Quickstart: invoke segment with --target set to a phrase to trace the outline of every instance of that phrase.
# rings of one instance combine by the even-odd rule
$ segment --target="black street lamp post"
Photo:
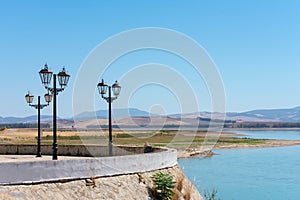
[[[105,84],[103,79],[102,78],[102,82],[98,83],[97,87],[98,87],[99,92],[102,98],[106,100],[109,105],[108,108],[109,106],[109,156],[112,156],[112,127],[111,110],[111,104],[118,96],[120,92],[121,88],[121,87],[116,80],[115,83],[111,86],[107,86],[109,85]],[[111,97],[111,90],[113,91],[114,97]],[[108,88],[108,96],[103,96],[106,94],[107,90]]]
[[[41,135],[40,118],[40,110],[47,106],[48,106],[52,99],[52,95],[48,94],[50,93],[44,95],[45,99],[45,102],[46,100],[47,104],[41,104],[40,101],[40,96],[38,96],[38,104],[32,104],[32,103],[34,96],[32,95],[28,92],[29,93],[25,95],[25,98],[29,106],[33,107],[38,110],[38,129],[37,146],[37,152],[36,157],[41,157]]]
[[[63,70],[57,74],[53,74],[54,73],[50,70],[49,70],[47,65],[46,63],[44,67],[39,73],[42,82],[47,90],[51,92],[53,96],[53,148],[52,146],[53,150],[52,160],[57,160],[58,145],[57,144],[57,114],[56,97],[58,93],[63,91],[67,85],[69,80],[70,75],[66,72],[65,68],[61,69]],[[58,77],[60,88],[57,88],[56,83],[56,78]],[[53,75],[53,87],[49,87],[49,85],[51,81],[52,75]]]

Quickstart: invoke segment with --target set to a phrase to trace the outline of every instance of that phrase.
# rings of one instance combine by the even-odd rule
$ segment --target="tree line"
[[[7,128],[37,128],[38,126],[38,124],[34,123],[9,123],[7,124],[0,124],[0,130],[3,130]],[[50,124],[46,123],[41,123],[41,128],[50,128]]]

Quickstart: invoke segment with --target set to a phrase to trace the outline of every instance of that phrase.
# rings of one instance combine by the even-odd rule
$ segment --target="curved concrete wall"
[[[90,145],[59,145],[58,150],[58,156],[80,156],[101,157],[108,156],[109,154],[108,146]],[[9,154],[16,155],[36,155],[37,151],[37,145],[30,145],[26,144],[26,145],[5,144],[0,146],[0,155],[11,155]],[[144,147],[117,146],[113,146],[113,155],[116,156],[138,154],[144,153]],[[42,145],[41,148],[42,155],[52,155],[53,151],[52,149],[52,145]],[[157,148],[153,148],[154,152],[158,151],[162,151],[165,149]]]
[[[59,157],[59,160],[45,160],[45,158],[39,160],[39,158],[33,158],[32,161],[24,161],[4,162],[0,163],[0,185],[11,184],[32,183],[54,181],[68,179],[78,179],[96,177],[117,175],[143,172],[175,166],[177,163],[177,151],[172,149],[150,153],[130,155],[107,157],[64,157],[66,156]]]

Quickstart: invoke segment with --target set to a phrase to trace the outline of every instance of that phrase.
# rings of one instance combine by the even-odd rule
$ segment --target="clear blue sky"
[[[176,30],[192,38],[204,47],[215,63],[222,77],[226,93],[226,111],[244,111],[263,108],[281,108],[292,107],[300,105],[300,12],[300,2],[296,0],[292,1],[242,1],[236,0],[226,1],[208,0],[180,1],[176,0],[164,1],[92,1],[16,1],[0,1],[0,41],[1,93],[0,116],[24,116],[33,115],[37,113],[25,103],[24,96],[29,89],[34,95],[43,95],[45,91],[39,79],[38,72],[47,61],[53,71],[58,72],[64,65],[71,75],[70,83],[65,92],[59,94],[58,100],[59,116],[66,117],[72,116],[72,102],[73,84],[82,63],[92,50],[100,43],[111,36],[130,29],[146,27],[160,27]],[[136,92],[136,97],[130,101],[130,106],[146,110],[154,104],[161,104],[169,114],[178,111],[175,104],[164,105],[167,102],[148,94],[145,86],[144,91]],[[97,96],[96,109],[106,109],[107,105]],[[204,100],[200,110],[209,110],[208,100]],[[53,110],[49,107],[44,109],[42,114],[51,114]],[[146,52],[145,55],[137,55],[143,58],[152,54]],[[197,97],[201,103],[201,93]],[[145,58],[145,63],[152,61]],[[108,77],[110,81],[116,77]],[[155,62],[159,61],[158,55]],[[142,58],[139,63],[144,63]],[[170,98],[166,94],[165,99]]]

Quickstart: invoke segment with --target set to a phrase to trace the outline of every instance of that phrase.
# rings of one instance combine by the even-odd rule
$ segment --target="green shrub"
[[[220,198],[217,198],[217,190],[215,189],[213,189],[211,193],[207,191],[204,192],[204,196],[205,200],[220,200]]]
[[[173,176],[170,174],[169,173],[165,174],[160,172],[161,173],[157,173],[152,177],[155,183],[155,186],[156,196],[158,200],[167,200],[171,199],[174,195],[175,194],[174,190],[176,182],[174,181],[173,180]]]
[[[116,137],[117,138],[132,138],[133,136],[129,134],[125,133],[119,133],[121,134],[117,134]]]

